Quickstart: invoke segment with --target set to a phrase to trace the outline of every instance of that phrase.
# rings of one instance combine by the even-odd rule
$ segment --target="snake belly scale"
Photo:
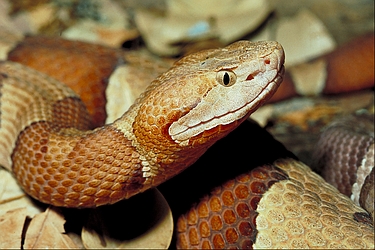
[[[1,109],[0,148],[1,164],[12,170],[23,189],[33,197],[43,202],[57,206],[72,207],[93,207],[117,202],[154,187],[182,171],[196,161],[211,145],[234,129],[271,96],[282,81],[284,57],[283,48],[276,42],[256,42],[240,41],[221,49],[216,49],[195,53],[176,62],[172,68],[153,81],[147,89],[124,115],[113,123],[91,130],[91,118],[83,103],[76,94],[62,83],[42,73],[14,62],[5,61],[0,63]]]

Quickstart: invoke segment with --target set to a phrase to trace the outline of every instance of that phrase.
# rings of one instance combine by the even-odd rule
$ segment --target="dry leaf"
[[[0,216],[10,211],[14,210],[18,208],[25,208],[27,211],[27,216],[32,217],[37,214],[44,210],[39,204],[35,203],[33,199],[31,198],[22,190],[13,176],[10,172],[0,168]],[[0,232],[2,229],[0,227]]]
[[[90,3],[98,7],[97,12],[101,14],[99,20],[94,20],[91,18],[87,18],[80,20],[70,27],[62,32],[62,37],[70,39],[91,42],[117,48],[124,42],[135,38],[139,36],[138,30],[130,27],[128,14],[116,1],[104,1],[95,0]]]
[[[250,1],[244,0],[213,0],[209,1],[193,0],[169,0],[167,3],[167,9],[163,15],[151,9],[137,9],[135,15],[135,19],[137,26],[149,49],[158,54],[163,55],[173,55],[180,52],[178,47],[173,45],[186,41],[195,41],[210,38],[216,38],[224,44],[226,44],[242,37],[259,26],[269,14],[271,10],[270,5],[264,0],[254,0]]]
[[[45,212],[37,215],[32,219],[25,235],[25,243],[23,247],[27,249],[36,249],[55,248],[59,249],[74,248],[78,248],[69,237],[69,236],[65,234],[64,227],[65,220],[56,208],[48,208]]]
[[[310,59],[318,57],[335,49],[336,47],[336,43],[333,37],[325,26],[321,19],[320,19],[312,12],[307,9],[302,9],[291,17],[287,17],[281,16],[272,22],[268,22],[258,33],[251,37],[252,40],[275,40],[282,44],[288,59],[285,62],[285,66],[288,70],[292,66],[309,61]]]
[[[300,63],[308,61],[308,60],[331,51],[337,46],[333,38],[328,31],[321,20],[310,11],[306,9],[302,9],[293,18],[285,18],[279,21],[276,33],[276,40],[283,45],[285,52],[288,56],[288,60],[286,62],[285,66],[296,65]]]
[[[0,249],[21,248],[21,242],[22,233],[27,213],[26,208],[20,208],[8,212],[1,216],[0,217],[0,232],[1,238],[0,245]]]
[[[23,34],[29,32],[31,32],[31,24],[26,21],[25,18],[21,18],[8,15],[11,11],[11,5],[10,1],[0,0],[0,27],[3,29],[11,30],[12,31],[19,34]]]
[[[20,187],[15,179],[12,174],[8,171],[4,169],[0,168],[0,215],[2,212],[1,205],[6,203],[20,198],[26,195]]]
[[[143,249],[150,248],[161,248],[165,249],[169,247],[173,232],[173,220],[171,211],[168,204],[160,192],[156,189],[153,189],[133,197],[131,199],[122,201],[110,206],[105,206],[92,210],[87,223],[82,230],[82,239],[83,243],[86,248],[117,248],[132,249],[139,248]]]

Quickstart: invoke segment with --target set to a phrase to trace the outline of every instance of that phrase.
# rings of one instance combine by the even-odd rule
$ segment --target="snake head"
[[[131,120],[131,132],[127,137],[132,138],[133,144],[144,158],[142,164],[144,170],[152,181],[152,185],[156,185],[175,175],[195,162],[210,146],[233,130],[272,95],[282,81],[284,57],[284,53],[280,44],[276,42],[260,42],[240,41],[221,49],[215,49],[203,51],[187,56],[176,62],[172,68],[154,80],[123,118],[118,120],[118,127],[127,127]],[[127,118],[134,115],[134,120]]]
[[[276,42],[260,42],[240,41],[221,49],[213,49],[192,54],[176,62],[172,68],[154,81],[139,101],[140,105],[133,125],[134,133],[145,152],[153,152],[153,155],[161,155],[161,151],[167,154],[179,155],[187,163],[186,157],[197,159],[197,155],[203,154],[208,147],[234,129],[273,94],[281,82],[284,69],[284,53],[280,44]]]
[[[204,143],[211,138],[215,139],[224,136],[252,113],[272,95],[281,83],[284,70],[284,52],[280,44],[276,42],[261,42],[239,41],[225,48],[217,50],[211,50],[204,53],[204,58],[199,58],[195,55],[186,58],[176,64],[188,64],[197,61],[192,69],[191,76],[196,81],[190,81],[191,92],[184,96],[187,104],[182,116],[175,120],[170,126],[168,132],[171,138],[177,143],[184,145],[194,143]]]

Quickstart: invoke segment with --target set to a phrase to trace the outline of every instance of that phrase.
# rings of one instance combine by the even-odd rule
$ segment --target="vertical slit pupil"
[[[224,85],[228,85],[230,81],[230,78],[228,73],[226,71],[223,78],[223,81]]]

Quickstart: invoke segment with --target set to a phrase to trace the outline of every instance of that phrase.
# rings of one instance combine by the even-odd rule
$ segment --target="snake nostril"
[[[269,59],[265,59],[264,62],[266,64],[270,64],[270,60]]]
[[[259,72],[256,72],[249,74],[247,78],[245,79],[248,80],[252,80],[256,77],[254,76],[257,76]]]
[[[253,74],[249,74],[247,78],[246,79],[246,80],[250,80],[254,79],[254,78]]]

